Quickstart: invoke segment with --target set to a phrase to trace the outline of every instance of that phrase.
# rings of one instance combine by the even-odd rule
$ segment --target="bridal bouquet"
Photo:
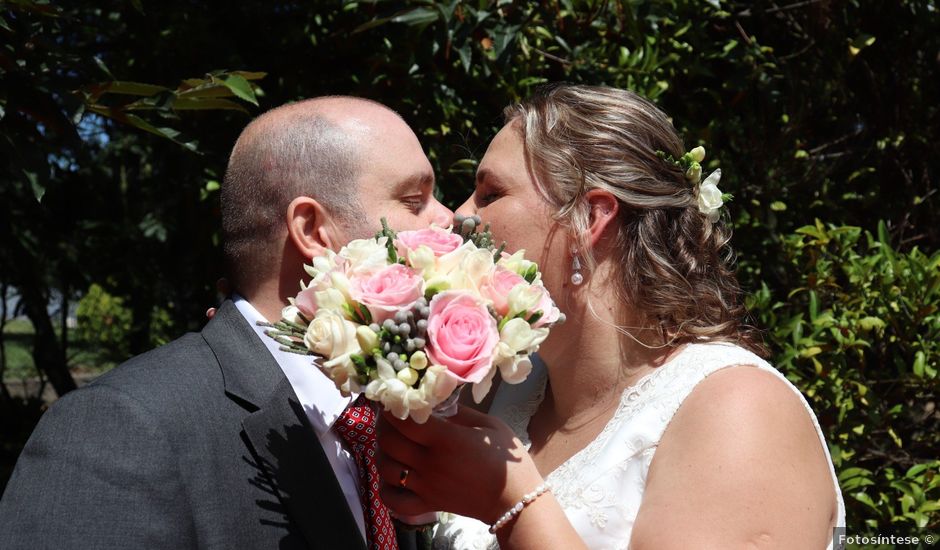
[[[381,403],[398,418],[424,423],[432,412],[452,413],[459,387],[471,383],[473,398],[479,403],[489,390],[497,368],[507,383],[521,383],[532,369],[528,357],[548,335],[551,325],[564,319],[541,282],[537,265],[523,257],[524,250],[511,254],[494,247],[487,227],[479,231],[479,217],[456,217],[454,228],[431,227],[413,231],[392,231],[382,219],[382,230],[374,238],[351,241],[337,253],[329,251],[304,268],[312,278],[293,299],[267,334],[281,343],[283,350],[316,356],[315,363],[345,395],[364,392],[367,398]]]

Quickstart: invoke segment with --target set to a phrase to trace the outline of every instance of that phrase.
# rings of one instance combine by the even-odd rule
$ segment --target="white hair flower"
[[[717,222],[720,216],[720,210],[723,204],[722,193],[717,186],[720,180],[721,174],[721,169],[716,169],[713,173],[708,176],[700,185],[697,192],[697,199],[699,211],[706,216],[709,222],[713,223]]]

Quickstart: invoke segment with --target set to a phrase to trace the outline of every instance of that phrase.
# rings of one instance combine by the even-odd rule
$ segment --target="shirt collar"
[[[234,305],[259,336],[286,376],[305,411],[318,437],[322,437],[342,413],[354,397],[343,397],[333,382],[314,365],[314,358],[287,352],[280,350],[280,344],[264,333],[268,328],[257,325],[258,321],[267,321],[249,301],[237,294],[233,294]]]

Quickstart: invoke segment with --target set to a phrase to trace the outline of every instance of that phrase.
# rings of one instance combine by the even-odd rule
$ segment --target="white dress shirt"
[[[365,526],[363,510],[359,496],[359,477],[355,459],[342,443],[340,437],[331,430],[332,425],[355,397],[343,397],[332,381],[314,366],[312,357],[281,351],[279,343],[265,334],[266,328],[257,325],[257,321],[267,321],[247,300],[237,294],[233,296],[234,305],[253,328],[281,368],[302,405],[338,481],[360,530],[365,538]]]

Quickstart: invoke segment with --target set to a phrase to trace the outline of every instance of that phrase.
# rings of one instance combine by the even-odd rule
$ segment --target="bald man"
[[[349,403],[305,357],[283,353],[255,324],[261,320],[276,320],[305,275],[302,263],[326,250],[375,233],[382,215],[397,229],[412,229],[447,220],[451,213],[433,198],[434,173],[414,133],[395,112],[373,101],[346,97],[324,97],[291,104],[267,112],[246,127],[233,148],[221,194],[224,251],[233,292],[204,329],[128,361],[86,387],[65,395],[44,416],[24,449],[0,503],[0,548],[101,548],[336,549],[395,548],[396,540],[381,542],[368,535],[355,459],[330,428]]]

